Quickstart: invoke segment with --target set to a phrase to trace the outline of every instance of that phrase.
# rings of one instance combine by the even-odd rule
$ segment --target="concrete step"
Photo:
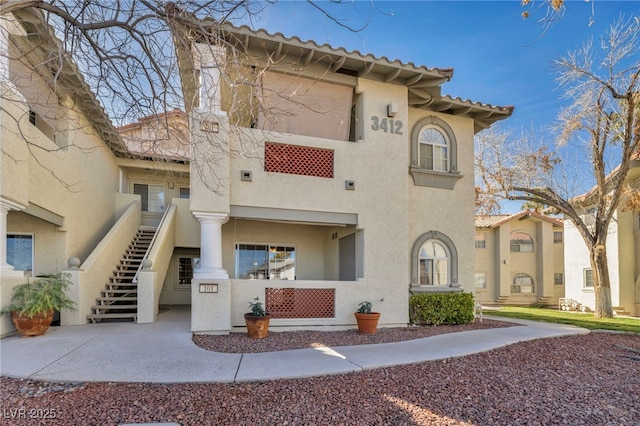
[[[95,305],[90,308],[95,311],[97,312],[95,313],[100,313],[100,311],[119,310],[136,310],[137,312],[137,304],[119,305],[112,304],[114,305]]]
[[[132,281],[130,280],[126,281],[128,280],[121,281],[124,279],[121,277],[110,277],[110,281],[107,285],[107,286],[112,287],[133,287],[137,288],[137,283],[130,282]]]
[[[110,303],[119,302],[125,302],[127,303],[132,302],[136,302],[137,304],[137,297],[135,296],[129,297],[131,296],[112,297],[114,296],[106,296],[102,297],[99,297],[95,300],[98,302],[112,302]]]
[[[137,319],[137,313],[111,313],[109,314],[89,314],[86,318],[92,322],[95,323],[99,322],[104,319],[131,319],[135,322]]]
[[[106,294],[137,294],[137,288],[132,288],[130,289],[110,289],[102,290],[101,293]]]

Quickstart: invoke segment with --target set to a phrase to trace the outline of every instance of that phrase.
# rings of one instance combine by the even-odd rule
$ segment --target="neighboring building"
[[[609,226],[609,232],[607,236],[607,253],[612,305],[615,313],[622,315],[640,316],[640,211],[617,209]],[[566,297],[574,300],[591,310],[595,310],[595,297],[592,267],[587,246],[573,223],[569,219],[565,220]],[[634,159],[625,182],[635,191],[640,191],[640,160]],[[589,224],[589,216],[593,216],[594,212],[590,203],[592,192],[582,195],[581,205],[584,212],[585,223]]]
[[[382,314],[380,326],[407,324],[409,292],[432,291],[474,291],[473,248],[474,187],[473,134],[512,114],[513,107],[497,107],[441,94],[441,86],[452,78],[453,70],[417,66],[258,31],[226,25],[214,32],[223,45],[213,46],[194,42],[203,38],[191,31],[188,43],[177,47],[187,115],[172,111],[155,120],[151,116],[119,129],[123,139],[116,137],[108,118],[97,104],[73,64],[65,64],[69,87],[93,102],[64,101],[63,93],[55,93],[54,103],[73,107],[73,114],[60,114],[66,123],[65,145],[89,144],[97,149],[88,154],[67,147],[42,159],[54,173],[70,173],[70,180],[84,183],[76,192],[66,190],[44,169],[37,167],[16,130],[4,144],[20,154],[29,167],[16,167],[3,153],[2,188],[2,245],[9,243],[8,259],[32,259],[31,264],[3,265],[2,301],[4,305],[10,276],[23,274],[17,270],[31,268],[33,275],[64,270],[73,276],[72,296],[78,303],[78,312],[62,314],[62,324],[81,324],[110,312],[142,322],[155,321],[159,304],[191,304],[193,332],[222,334],[244,326],[243,315],[250,301],[258,296],[273,315],[271,327],[352,327],[358,302],[369,299]],[[28,10],[17,13],[22,33],[3,41],[12,47],[19,42],[30,45],[45,33]],[[101,305],[106,283],[117,290],[120,286],[137,291],[137,305]],[[149,249],[133,249],[145,254],[131,271],[133,239],[139,229],[152,232]],[[24,108],[22,127],[29,123],[28,107],[3,100],[1,121],[6,126],[5,108]],[[29,130],[45,145],[59,146],[34,124]],[[164,150],[144,142],[148,134],[160,135]],[[9,67],[8,81],[23,78],[26,70]],[[18,251],[13,235],[26,236],[25,251]],[[157,126],[169,122],[176,134]],[[123,277],[135,274],[128,285]]]
[[[498,215],[476,216],[475,257],[475,282],[476,300],[488,304],[523,305],[539,304],[556,305],[565,292],[564,261],[564,239],[563,224],[561,220],[532,211],[525,211],[510,215]]]

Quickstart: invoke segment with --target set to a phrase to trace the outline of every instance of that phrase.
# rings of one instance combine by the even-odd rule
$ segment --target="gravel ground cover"
[[[173,422],[183,425],[533,425],[640,425],[640,361],[637,353],[628,349],[640,350],[640,335],[595,332],[587,335],[529,341],[471,356],[326,377],[237,384],[186,384],[52,383],[2,377],[1,382],[3,425],[49,424],[54,425],[116,425],[124,423]]]
[[[249,339],[245,333],[234,333],[222,336],[208,335],[195,335],[192,339],[197,346],[213,351],[231,353],[256,353],[325,346],[334,347],[339,346],[387,343],[421,338],[448,333],[502,327],[508,327],[518,325],[507,321],[482,319],[483,321],[476,320],[472,323],[457,325],[421,326],[411,326],[399,328],[379,328],[375,334],[371,335],[360,334],[355,329],[340,331],[310,331],[276,332],[270,330],[268,338],[262,339]]]

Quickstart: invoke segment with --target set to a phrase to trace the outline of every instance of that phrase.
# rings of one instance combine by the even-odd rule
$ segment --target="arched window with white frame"
[[[410,286],[417,291],[432,287],[459,287],[458,280],[458,256],[456,248],[451,239],[444,234],[437,231],[430,231],[421,235],[414,243],[411,256],[412,281]]]
[[[535,293],[535,285],[532,277],[525,273],[517,273],[512,276],[511,294],[530,294]]]
[[[429,285],[440,286],[449,284],[450,268],[450,257],[447,248],[439,240],[431,239],[424,243],[420,249],[419,256],[419,269],[420,285]]]
[[[439,117],[433,116],[427,116],[417,121],[412,127],[411,140],[411,158],[410,173],[416,186],[432,187],[444,189],[453,189],[456,183],[462,176],[458,170],[457,163],[457,143],[455,133],[449,124]]]
[[[431,170],[445,172],[449,172],[449,144],[447,138],[443,132],[433,125],[425,125],[420,132],[418,140],[419,144],[419,155],[420,167],[427,170]]]

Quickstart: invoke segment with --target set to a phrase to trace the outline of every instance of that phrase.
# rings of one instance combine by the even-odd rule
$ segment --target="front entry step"
[[[101,292],[100,297],[96,298],[96,303],[92,308],[92,313],[88,315],[86,319],[94,323],[104,321],[131,320],[135,322],[137,318],[137,284],[133,280],[155,234],[155,229],[147,227],[140,227],[136,235],[124,254],[105,287]]]

